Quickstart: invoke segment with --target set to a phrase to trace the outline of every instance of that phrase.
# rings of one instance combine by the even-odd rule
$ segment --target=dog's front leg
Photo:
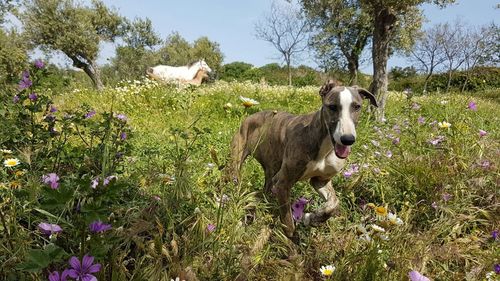
[[[333,214],[339,203],[332,185],[330,180],[322,180],[318,178],[311,178],[310,183],[314,188],[321,196],[326,201],[323,206],[312,213],[306,213],[304,216],[304,224],[307,225],[317,226],[329,219]]]

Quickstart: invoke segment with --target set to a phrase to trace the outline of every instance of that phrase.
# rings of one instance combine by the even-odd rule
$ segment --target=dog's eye
[[[338,109],[337,105],[329,105],[328,108],[333,111],[337,111]]]
[[[361,109],[361,105],[357,104],[355,104],[354,103],[353,108],[355,111],[359,111]]]

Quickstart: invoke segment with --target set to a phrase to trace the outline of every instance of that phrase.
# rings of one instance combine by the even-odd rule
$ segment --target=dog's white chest
[[[330,178],[336,174],[345,166],[346,160],[338,158],[335,154],[333,146],[329,136],[323,140],[318,155],[315,160],[309,162],[306,167],[306,171],[302,174],[301,180],[305,180],[314,177],[320,177],[326,179]]]

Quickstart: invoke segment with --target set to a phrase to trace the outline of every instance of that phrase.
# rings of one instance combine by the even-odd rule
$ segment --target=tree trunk
[[[73,66],[82,69],[89,77],[92,81],[94,85],[95,88],[99,91],[103,90],[104,87],[102,82],[100,78],[100,72],[98,68],[95,63],[95,62],[89,60],[90,62],[88,63],[83,61],[77,57],[68,55],[73,62]]]
[[[359,68],[358,62],[356,59],[352,58],[348,58],[348,67],[350,83],[348,83],[352,86],[353,85],[357,85],[358,79],[358,66]]]
[[[292,75],[291,70],[290,61],[285,62],[287,63],[288,79],[288,85],[291,86],[292,86]]]
[[[376,114],[378,122],[384,120],[384,110],[387,98],[388,75],[387,70],[387,63],[389,56],[389,45],[392,33],[392,29],[396,21],[396,17],[388,8],[382,7],[379,9],[374,9],[375,14],[373,18],[374,20],[373,43],[372,49],[373,71],[373,80],[369,90],[377,97],[379,107]]]
[[[453,70],[449,69],[448,74],[448,80],[447,82],[446,93],[448,93],[451,86],[452,72],[452,71]]]

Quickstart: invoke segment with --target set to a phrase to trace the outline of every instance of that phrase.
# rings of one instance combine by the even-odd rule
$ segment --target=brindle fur
[[[235,181],[239,181],[239,175],[242,164],[249,155],[253,155],[263,168],[265,176],[265,184],[264,188],[267,193],[271,191],[277,196],[281,221],[284,225],[285,235],[293,237],[295,227],[291,213],[290,196],[291,189],[297,181],[310,179],[310,183],[326,201],[324,206],[304,217],[304,224],[318,225],[331,217],[338,204],[330,179],[344,166],[346,160],[331,156],[334,141],[331,135],[335,128],[339,118],[338,113],[328,109],[330,105],[339,105],[340,92],[346,88],[338,86],[333,82],[329,81],[319,90],[323,106],[318,111],[303,115],[295,115],[285,112],[265,111],[256,113],[246,118],[232,140],[231,148],[232,152],[232,176]],[[358,87],[346,87],[351,92],[353,103],[362,104],[362,98],[368,98],[373,105],[377,105],[374,96],[366,90]],[[311,166],[317,164],[318,159],[324,160],[328,157],[326,169],[314,170]],[[359,111],[351,110],[350,116],[356,125],[359,116]]]

